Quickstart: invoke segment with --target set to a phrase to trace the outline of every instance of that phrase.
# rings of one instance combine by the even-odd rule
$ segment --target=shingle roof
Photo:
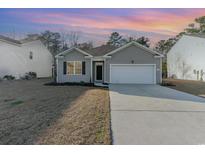
[[[21,44],[21,42],[17,40],[11,38],[1,35],[0,36],[0,40],[2,40],[13,43],[17,44]]]
[[[86,50],[84,51],[92,55],[93,56],[102,56],[116,49],[118,47],[116,47],[109,45],[101,45],[103,46],[96,47],[89,50]]]

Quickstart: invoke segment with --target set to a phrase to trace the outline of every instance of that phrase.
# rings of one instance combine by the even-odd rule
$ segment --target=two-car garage
[[[156,84],[156,64],[110,64],[110,83],[131,84]]]

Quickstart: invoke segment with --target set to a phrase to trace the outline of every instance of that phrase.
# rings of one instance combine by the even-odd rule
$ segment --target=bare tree
[[[77,46],[77,47],[84,50],[88,50],[93,48],[93,42],[91,41],[87,41],[89,42],[79,43]]]
[[[69,39],[69,34],[67,32],[63,31],[60,32],[61,38],[62,50],[64,50],[68,49]]]
[[[79,40],[80,36],[78,32],[74,31],[69,31],[71,32],[66,31],[62,31],[60,32],[61,40],[60,38],[62,50],[65,50],[72,47],[77,47],[78,45]]]
[[[78,43],[80,36],[78,32],[72,31],[66,35],[68,35],[69,45],[69,47],[75,47],[79,44]]]

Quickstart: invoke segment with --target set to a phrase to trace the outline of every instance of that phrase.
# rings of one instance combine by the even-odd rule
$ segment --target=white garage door
[[[153,64],[142,64],[144,65],[136,64],[111,64],[110,67],[110,82],[113,83],[123,83],[146,84],[156,84],[156,66]]]

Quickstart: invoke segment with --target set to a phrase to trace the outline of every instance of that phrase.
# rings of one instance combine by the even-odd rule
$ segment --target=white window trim
[[[67,66],[66,75],[73,76],[78,75],[82,75],[82,61],[67,61]],[[74,64],[74,74],[68,74],[68,64],[69,62],[73,62]],[[76,74],[75,69],[75,62],[80,62],[81,64],[81,74]]]

